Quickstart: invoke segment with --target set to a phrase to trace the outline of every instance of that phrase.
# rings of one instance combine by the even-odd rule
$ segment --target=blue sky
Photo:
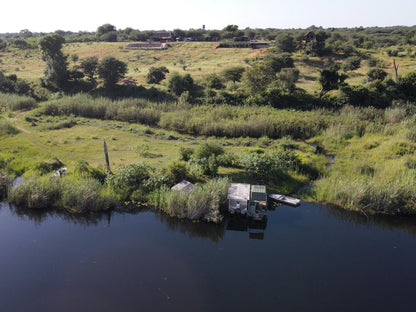
[[[205,24],[207,29],[221,29],[230,24],[237,24],[241,30],[247,27],[254,28],[306,28],[312,25],[326,27],[387,26],[402,25],[409,26],[416,25],[416,0],[342,0],[284,0],[208,0],[204,1],[196,0],[155,0],[151,1],[111,0],[74,0],[65,2],[53,0],[11,0],[1,4],[0,33],[9,32],[18,32],[23,29],[28,29],[34,32],[52,32],[59,29],[64,30],[77,31],[81,30],[94,31],[101,25],[107,23],[114,25],[118,29],[129,27],[142,30],[157,30],[161,29],[172,30],[176,28],[186,29],[201,28]]]

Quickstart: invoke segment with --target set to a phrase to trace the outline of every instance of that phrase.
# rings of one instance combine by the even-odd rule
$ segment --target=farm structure
[[[229,200],[229,204],[228,211],[232,214],[237,214],[246,215],[255,219],[263,219],[267,214],[267,196],[266,187],[262,185],[253,185],[242,183],[231,183],[229,186],[227,199]]]

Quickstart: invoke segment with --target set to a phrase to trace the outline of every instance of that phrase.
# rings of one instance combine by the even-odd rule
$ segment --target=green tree
[[[235,66],[237,67],[233,67],[225,69],[221,72],[221,74],[224,78],[224,79],[228,81],[232,81],[234,84],[238,81],[240,81],[243,73],[244,73],[245,69],[246,68],[239,66]]]
[[[187,91],[192,91],[192,90],[194,86],[194,82],[190,74],[180,75],[181,74],[175,72],[171,74],[169,79],[168,86],[169,90],[176,95],[179,96],[184,92]]]
[[[61,36],[57,34],[54,34],[43,37],[39,42],[39,46],[42,53],[42,58],[46,63],[46,68],[44,72],[44,77],[42,80],[43,85],[48,88],[55,90],[64,90],[67,86],[68,81],[67,58],[61,51],[63,43],[65,42],[65,39]]]
[[[261,63],[258,63],[249,68],[243,73],[242,80],[243,85],[246,87],[248,92],[253,94],[258,93],[265,91],[272,81],[276,80],[276,75],[272,68]]]
[[[164,66],[160,66],[162,67],[151,67],[150,66],[149,71],[146,76],[146,82],[148,83],[155,84],[159,84],[160,82],[161,81],[166,78],[166,73],[169,73],[169,70]]]
[[[289,53],[274,54],[272,53],[265,56],[264,61],[265,66],[270,68],[272,69],[274,73],[278,73],[283,68],[293,68],[294,66],[294,62]]]
[[[223,89],[224,87],[224,86],[219,76],[214,73],[209,73],[211,74],[206,75],[203,80],[204,80],[203,84],[206,88],[211,89]]]
[[[117,39],[116,27],[112,25],[107,23],[107,24],[102,25],[97,28],[96,35],[99,40],[107,41],[110,40],[115,41],[113,36],[115,32],[116,37]],[[106,34],[111,34],[106,36],[108,37],[102,37]]]
[[[230,32],[234,32],[238,31],[238,27],[239,26],[235,25],[229,24],[231,25],[227,25],[223,30],[223,31]]]
[[[320,94],[320,98],[329,91],[338,89],[344,82],[347,77],[345,75],[339,74],[336,70],[326,69],[325,69],[321,71],[321,72],[318,80],[322,87]]]
[[[98,73],[100,78],[104,80],[104,88],[113,88],[121,78],[123,78],[127,70],[127,65],[123,62],[111,56],[106,56],[100,63],[98,67]]]
[[[399,81],[398,86],[399,96],[407,100],[412,101],[414,102],[416,98],[416,72],[410,72],[405,76],[400,78]]]
[[[117,32],[115,31],[111,31],[113,32],[108,32],[100,36],[100,40],[107,42],[117,42],[118,36]]]
[[[276,38],[276,46],[279,51],[284,52],[290,53],[294,52],[295,48],[295,44],[294,37],[287,33],[280,33]]]
[[[278,75],[279,80],[282,86],[289,94],[295,91],[296,85],[295,83],[298,81],[299,77],[299,70],[295,68],[283,68]]]
[[[367,74],[367,78],[368,82],[371,82],[377,80],[383,81],[387,76],[388,74],[383,69],[379,68],[373,68],[375,69],[371,69]]]
[[[96,56],[92,56],[87,58],[81,62],[80,67],[83,69],[84,73],[87,77],[88,81],[95,85],[96,83],[95,75],[97,74],[98,66],[98,59]]]

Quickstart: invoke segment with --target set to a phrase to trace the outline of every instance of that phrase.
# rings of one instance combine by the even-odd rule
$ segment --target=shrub
[[[171,185],[173,185],[183,180],[187,179],[189,174],[188,170],[187,163],[183,161],[173,161],[173,162],[169,164],[166,170],[167,172],[166,174],[169,181]]]
[[[116,193],[118,198],[122,201],[128,200],[134,191],[142,187],[144,182],[149,179],[151,174],[154,170],[153,168],[142,162],[120,166],[113,175],[108,176],[108,183],[113,189]]]
[[[65,165],[56,157],[52,159],[51,160],[42,162],[38,164],[35,168],[37,170],[41,173],[39,174],[44,174],[55,171],[63,167]]]
[[[107,177],[106,169],[102,168],[95,168],[90,165],[87,161],[83,160],[79,160],[76,165],[74,171],[75,176],[87,179],[94,179],[98,181],[103,185]]]
[[[379,68],[374,68],[376,69],[371,69],[367,74],[367,81],[370,82],[377,80],[383,81],[387,76],[389,74],[383,70]]]
[[[5,134],[8,135],[14,135],[20,132],[19,131],[13,124],[12,124],[7,120],[3,118],[0,117],[0,136]]]
[[[346,59],[342,65],[342,69],[345,71],[351,71],[360,68],[361,62],[361,58],[358,56],[351,56]]]
[[[190,160],[191,156],[193,155],[194,151],[192,148],[180,147],[179,151],[180,155],[180,160],[186,161]]]

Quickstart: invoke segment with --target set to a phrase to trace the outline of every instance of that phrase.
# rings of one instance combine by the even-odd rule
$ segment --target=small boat
[[[292,206],[299,206],[301,202],[301,200],[296,198],[291,197],[279,194],[270,194],[269,197],[274,200],[280,203]]]

